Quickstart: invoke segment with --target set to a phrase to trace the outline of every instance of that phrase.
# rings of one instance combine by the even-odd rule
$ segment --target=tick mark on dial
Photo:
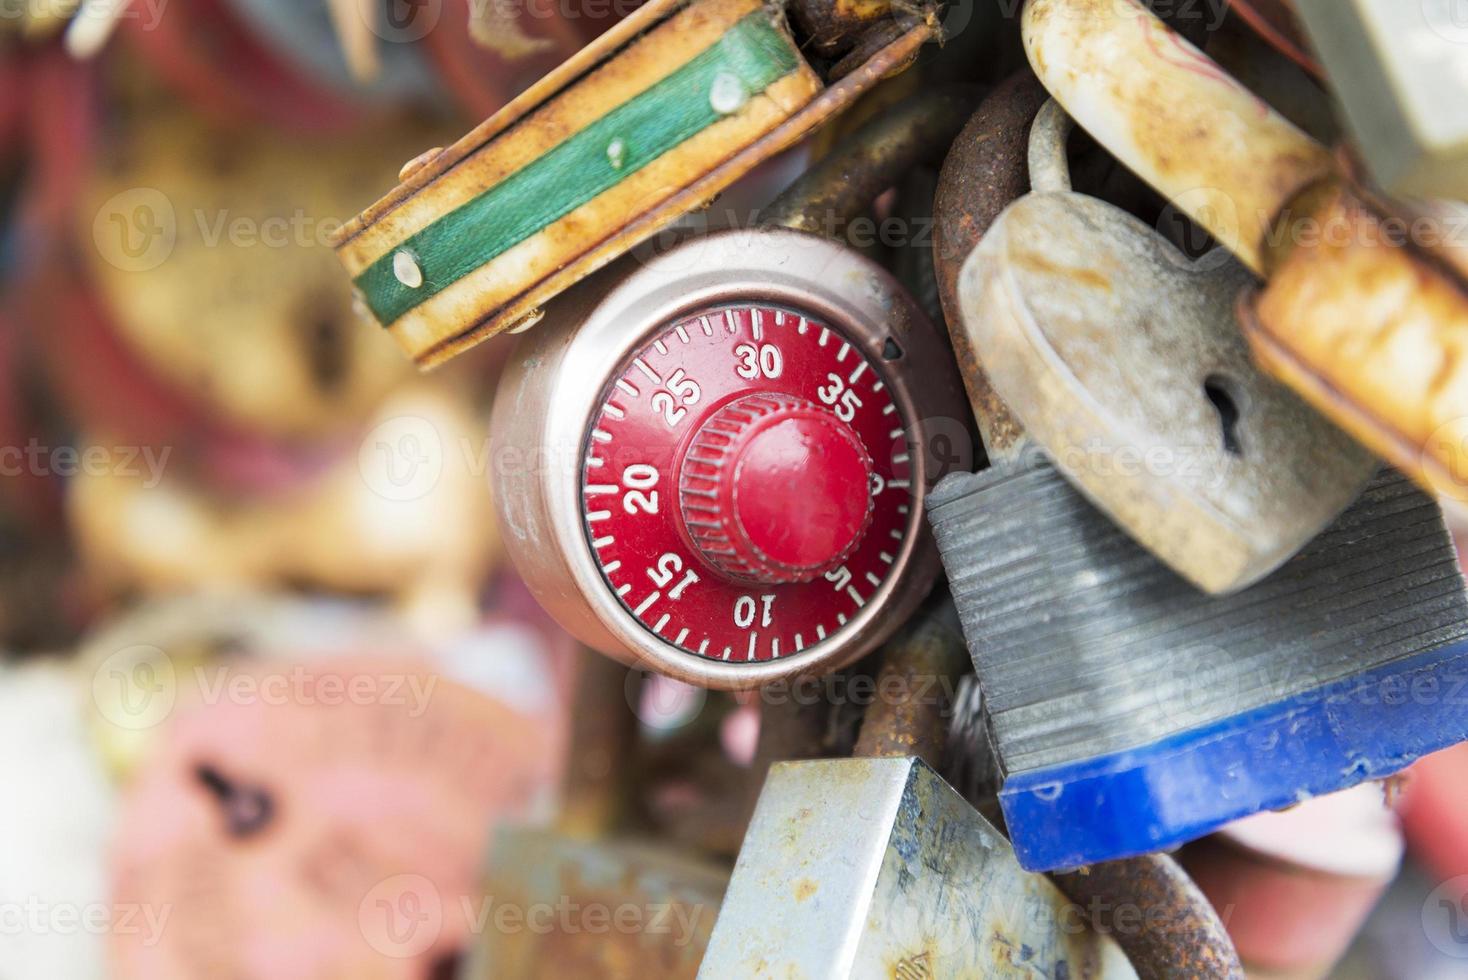
[[[663,380],[659,374],[647,365],[645,361],[640,357],[636,357],[633,361],[633,365],[655,384],[661,384]]]

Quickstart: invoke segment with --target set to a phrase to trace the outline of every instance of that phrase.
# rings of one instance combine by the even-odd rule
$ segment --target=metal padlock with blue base
[[[1195,839],[1235,819],[1394,774],[1428,753],[1468,738],[1468,604],[1455,552],[1437,505],[1396,473],[1387,470],[1335,524],[1276,573],[1243,592],[1221,597],[1204,596],[1145,551],[1083,498],[1048,462],[1034,454],[976,475],[949,476],[933,494],[929,511],[987,701],[989,727],[1003,779],[1000,800],[1020,863],[1031,871],[1067,868],[1161,850]]]

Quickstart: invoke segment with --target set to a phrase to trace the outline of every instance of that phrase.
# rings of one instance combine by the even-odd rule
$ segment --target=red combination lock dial
[[[654,259],[622,279],[612,270],[558,320],[536,327],[502,387],[495,413],[495,473],[507,543],[526,581],[563,625],[595,647],[706,687],[739,688],[842,665],[884,639],[931,586],[938,566],[921,516],[924,490],[958,454],[935,461],[925,447],[963,445],[967,410],[945,341],[885,271],[839,245],[790,230],[768,229],[711,235]]]

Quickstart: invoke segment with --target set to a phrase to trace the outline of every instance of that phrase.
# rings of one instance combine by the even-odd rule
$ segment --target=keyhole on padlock
[[[248,838],[264,830],[272,820],[275,807],[271,796],[261,788],[242,785],[230,779],[212,765],[203,762],[195,768],[195,777],[219,804],[224,813],[229,834],[237,838]]]
[[[1228,454],[1235,456],[1242,456],[1242,447],[1237,430],[1240,416],[1239,408],[1235,399],[1229,390],[1232,386],[1229,380],[1219,375],[1211,375],[1204,381],[1204,392],[1219,416],[1223,447]]]

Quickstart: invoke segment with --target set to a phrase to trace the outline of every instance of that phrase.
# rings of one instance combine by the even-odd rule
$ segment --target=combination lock
[[[742,690],[792,675],[836,669],[868,651],[897,627],[929,590],[940,567],[923,522],[923,497],[968,429],[961,383],[944,339],[887,271],[838,243],[784,227],[709,234],[640,264],[630,256],[589,282],[526,337],[500,389],[492,423],[498,507],[512,556],[526,581],[561,624],[588,644],[629,662],[707,687]]]

